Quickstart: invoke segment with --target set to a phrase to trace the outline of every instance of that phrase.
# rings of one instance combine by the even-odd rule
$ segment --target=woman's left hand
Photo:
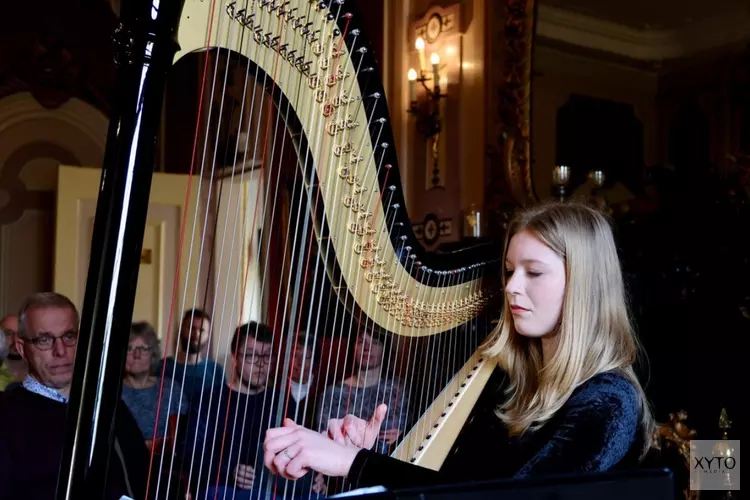
[[[347,476],[357,454],[362,449],[355,446],[339,444],[326,436],[300,426],[289,419],[285,419],[282,427],[267,430],[264,445],[264,462],[267,468],[273,473],[288,479],[296,480],[303,476],[311,469],[327,476],[338,477],[343,477]]]

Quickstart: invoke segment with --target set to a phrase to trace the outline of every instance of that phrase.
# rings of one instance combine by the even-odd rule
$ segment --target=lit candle
[[[410,68],[407,75],[409,83],[410,102],[416,102],[416,84],[417,74],[416,69]]]
[[[431,62],[433,70],[433,75],[434,85],[439,88],[440,82],[439,65],[440,59],[438,53],[432,53],[431,58]]]
[[[425,61],[424,50],[425,44],[424,40],[420,37],[418,37],[415,42],[415,46],[418,52],[419,58],[419,64],[420,72],[425,72]]]

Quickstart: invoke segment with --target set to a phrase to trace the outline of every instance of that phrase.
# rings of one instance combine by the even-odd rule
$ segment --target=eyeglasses
[[[25,338],[22,340],[30,342],[38,349],[43,350],[48,350],[52,349],[58,339],[61,340],[62,344],[67,347],[72,347],[77,344],[78,332],[76,331],[70,331],[59,336],[55,336],[47,333],[44,333],[34,338]]]
[[[129,345],[127,349],[128,353],[136,352],[136,351],[140,353],[147,353],[151,351],[151,347],[142,345],[140,346],[135,346]]]
[[[262,365],[269,365],[271,360],[271,354],[266,354],[260,355],[253,352],[245,352],[243,356],[244,358],[244,362],[247,363]]]

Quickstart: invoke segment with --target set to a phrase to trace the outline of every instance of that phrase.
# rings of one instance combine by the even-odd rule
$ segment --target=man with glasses
[[[46,292],[32,295],[25,301],[18,315],[18,330],[15,340],[16,348],[28,365],[28,373],[19,389],[0,394],[0,428],[13,431],[0,433],[0,482],[2,494],[9,498],[40,499],[54,498],[60,458],[65,436],[66,407],[71,387],[78,338],[79,316],[76,308],[67,297],[54,293]],[[118,409],[115,430],[115,439],[110,467],[107,498],[118,499],[125,495],[136,498],[145,496],[147,452],[136,423],[123,403]]]
[[[265,498],[265,492],[272,480],[263,466],[262,448],[266,429],[280,424],[276,420],[276,408],[281,400],[278,392],[271,385],[269,380],[274,337],[271,328],[262,324],[251,322],[237,327],[231,341],[232,367],[227,373],[227,383],[220,389],[207,390],[199,401],[194,401],[191,409],[191,417],[186,437],[188,449],[194,446],[192,474],[189,461],[183,464],[184,473],[189,476],[196,498],[222,498],[226,497],[241,500]],[[198,407],[202,408],[196,416],[192,409]],[[285,498],[291,498],[288,492]]]

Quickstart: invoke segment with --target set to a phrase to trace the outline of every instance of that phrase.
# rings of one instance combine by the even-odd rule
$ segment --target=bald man
[[[20,383],[25,377],[28,371],[26,362],[19,353],[16,347],[16,337],[18,329],[18,318],[14,315],[8,315],[0,320],[0,327],[5,335],[7,344],[9,348],[8,356],[0,367],[0,372],[7,377],[11,377],[12,381]],[[2,391],[7,388],[1,388]]]

